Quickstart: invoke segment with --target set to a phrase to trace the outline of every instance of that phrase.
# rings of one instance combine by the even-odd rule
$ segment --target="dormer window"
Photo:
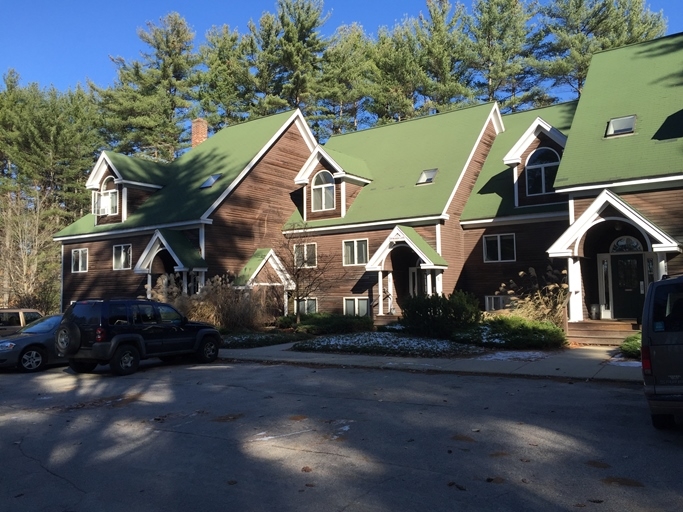
[[[558,154],[552,148],[540,148],[533,152],[527,161],[525,175],[526,173],[527,196],[549,194],[554,192],[554,183],[558,170],[560,159]]]
[[[110,215],[114,215],[118,214],[118,191],[113,178],[109,177],[103,183],[99,192],[93,192],[93,214],[99,216]]]
[[[428,184],[433,182],[438,171],[438,169],[430,169],[422,171],[416,184]]]
[[[605,132],[605,137],[610,137],[634,133],[635,129],[636,115],[632,115],[630,116],[620,117],[611,119],[608,124],[606,134]]]
[[[329,171],[321,171],[314,177],[312,187],[312,210],[315,211],[330,210],[335,208],[335,190],[334,179]]]

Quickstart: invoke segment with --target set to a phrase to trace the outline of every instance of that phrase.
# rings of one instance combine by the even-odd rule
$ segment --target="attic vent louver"
[[[634,133],[635,129],[636,116],[634,115],[629,116],[614,118],[609,121],[605,137],[610,137],[627,134]]]
[[[211,187],[221,176],[221,174],[215,174],[211,176],[201,185],[200,189],[201,188],[202,189]]]
[[[433,182],[438,171],[438,169],[433,169],[423,170],[416,184],[427,184]]]

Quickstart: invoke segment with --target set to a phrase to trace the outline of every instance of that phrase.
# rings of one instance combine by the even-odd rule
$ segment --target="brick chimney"
[[[197,118],[192,121],[191,143],[193,148],[197,146],[203,142],[208,139],[208,124],[206,120],[201,118]]]

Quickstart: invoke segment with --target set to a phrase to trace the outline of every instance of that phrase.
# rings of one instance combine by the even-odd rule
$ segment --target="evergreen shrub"
[[[473,294],[457,290],[448,297],[434,294],[429,296],[420,295],[408,298],[401,306],[402,310],[402,318],[401,322],[410,334],[429,337],[448,338],[452,335],[453,331],[477,324],[481,318],[481,310],[477,299]]]

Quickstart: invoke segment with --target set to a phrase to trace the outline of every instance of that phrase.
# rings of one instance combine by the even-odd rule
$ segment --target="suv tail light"
[[[106,341],[106,332],[104,328],[102,327],[98,327],[95,332],[95,342],[102,342]]]
[[[652,375],[652,367],[650,351],[650,346],[641,346],[641,361],[643,373],[646,375]]]

